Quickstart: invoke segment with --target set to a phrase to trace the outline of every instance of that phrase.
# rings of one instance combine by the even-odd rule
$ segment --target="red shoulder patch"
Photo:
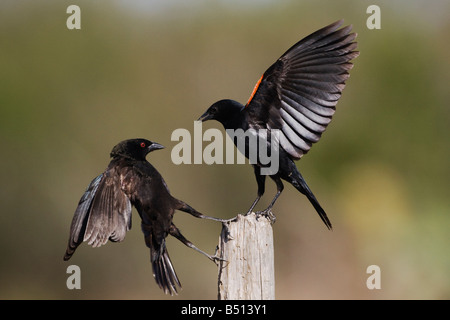
[[[261,76],[259,80],[257,82],[246,104],[246,108],[247,107],[253,98],[255,94],[259,87],[264,75],[262,76]]]

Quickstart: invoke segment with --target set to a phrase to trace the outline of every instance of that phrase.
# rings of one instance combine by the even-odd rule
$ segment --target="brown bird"
[[[136,208],[142,220],[141,225],[146,245],[150,248],[150,252],[153,274],[157,284],[168,294],[177,294],[177,286],[181,288],[181,284],[177,276],[169,256],[166,246],[165,238],[170,234],[189,247],[194,249],[203,254],[213,261],[219,260],[217,256],[212,256],[199,249],[182,235],[172,220],[176,209],[189,213],[195,217],[223,222],[224,220],[211,217],[202,214],[184,202],[173,197],[160,173],[146,160],[146,156],[150,151],[165,148],[160,144],[143,139],[131,139],[120,142],[113,148],[110,155],[112,159],[106,170],[92,181],[79,202],[72,221],[67,249],[63,260],[69,260],[78,246],[84,241],[96,248],[105,244],[109,241],[118,242],[124,240],[126,232],[131,229],[131,221],[132,205]]]

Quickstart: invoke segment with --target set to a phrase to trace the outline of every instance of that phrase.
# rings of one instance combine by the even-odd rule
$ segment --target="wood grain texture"
[[[272,225],[269,220],[264,217],[258,217],[253,213],[246,216],[238,215],[234,220],[224,223],[222,229],[219,241],[219,247],[218,256],[225,260],[219,263],[218,291],[218,300],[275,300],[274,258],[273,235]]]

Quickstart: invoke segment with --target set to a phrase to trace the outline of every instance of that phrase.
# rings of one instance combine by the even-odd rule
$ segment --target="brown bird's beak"
[[[166,148],[162,145],[154,142],[147,148],[149,148],[149,152],[151,151]]]
[[[211,116],[209,112],[207,110],[203,115],[199,117],[197,121],[201,121],[203,122],[211,119]]]

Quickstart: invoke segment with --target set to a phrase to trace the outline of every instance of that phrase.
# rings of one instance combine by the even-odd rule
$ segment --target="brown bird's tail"
[[[165,242],[165,237],[163,234],[155,235],[152,227],[142,222],[141,229],[144,234],[145,242],[148,248],[150,248],[150,252],[153,274],[156,282],[161,289],[167,294],[173,295],[178,293],[177,286],[181,289],[181,284],[177,276],[167,250]]]
[[[151,258],[153,273],[156,282],[163,291],[167,294],[173,295],[178,293],[177,286],[181,289],[181,283],[177,276],[171,261],[164,240],[159,249],[151,248]]]

